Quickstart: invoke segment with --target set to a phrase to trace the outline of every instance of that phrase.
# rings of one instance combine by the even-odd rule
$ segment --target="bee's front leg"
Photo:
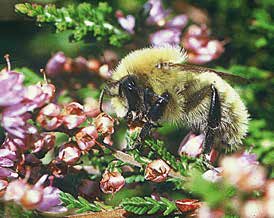
[[[204,147],[204,151],[205,153],[209,153],[210,152],[214,142],[215,133],[216,129],[220,126],[221,120],[221,107],[219,95],[216,88],[215,89],[214,85],[211,85],[211,99],[209,112],[208,117],[207,130],[205,138]]]

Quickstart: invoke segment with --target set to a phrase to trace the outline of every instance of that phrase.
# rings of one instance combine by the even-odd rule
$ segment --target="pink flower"
[[[62,118],[64,126],[69,129],[72,129],[78,126],[83,123],[86,119],[86,116],[84,112],[84,107],[80,104],[76,102],[71,102],[73,103],[70,103],[64,107],[64,110],[62,114]]]
[[[265,183],[266,179],[266,173],[263,167],[259,166],[257,161],[254,160],[254,155],[250,154],[248,155],[245,151],[245,153],[239,156],[240,155],[236,155],[225,157],[221,162],[221,167],[223,168],[223,172],[222,173],[224,178],[226,179],[232,184],[236,186],[240,189],[244,191],[250,191],[259,189],[263,187]]]
[[[184,36],[182,42],[184,47],[188,52],[188,60],[190,63],[201,64],[205,63],[218,58],[224,51],[223,43],[217,40],[213,40],[209,38],[209,31],[206,25],[199,26],[195,25],[191,25]]]
[[[7,188],[4,196],[4,200],[6,201],[10,201],[12,200],[16,202],[20,202],[20,201],[24,194],[26,190],[30,189],[30,187],[25,181],[21,180],[15,180],[11,182],[10,182]]]
[[[43,196],[43,189],[39,187],[40,188],[32,187],[31,188],[24,190],[24,194],[22,196],[20,200],[20,202],[24,208],[29,209],[36,209],[41,202],[42,202]]]
[[[16,104],[22,101],[23,100],[24,92],[23,81],[24,77],[22,74],[15,72],[1,72],[0,77],[0,88],[1,86],[0,95],[0,106],[8,106]]]
[[[75,136],[77,143],[79,147],[82,151],[89,151],[95,144],[98,137],[98,133],[95,127],[93,126],[87,126],[89,127],[82,128]]]
[[[56,76],[64,71],[64,66],[66,62],[66,57],[63,52],[59,52],[53,55],[49,60],[46,66],[46,71],[47,75],[52,77]]]
[[[112,194],[118,192],[125,184],[125,180],[123,176],[118,172],[110,172],[106,171],[103,175],[102,178],[100,182],[100,187],[103,192],[107,194]]]
[[[170,168],[163,160],[159,159],[151,162],[146,166],[145,173],[145,179],[148,180],[155,182],[162,182],[166,180],[169,172],[170,172]]]
[[[51,103],[41,109],[36,119],[36,120],[41,126],[47,130],[52,130],[57,128],[62,125],[61,112],[61,107],[55,104]]]
[[[169,28],[171,29],[166,29],[160,30],[150,35],[149,39],[150,43],[157,46],[165,44],[179,44],[180,42],[181,31],[177,29],[173,28]]]
[[[9,168],[0,167],[0,179],[15,178],[19,177],[18,176],[18,174],[13,170]]]
[[[60,148],[58,156],[60,160],[64,161],[65,162],[70,165],[72,165],[74,164],[80,159],[81,153],[80,149],[74,144],[72,143],[69,143],[62,145]]]
[[[118,21],[122,28],[126,30],[128,32],[132,34],[134,33],[135,21],[135,17],[131,15],[127,15],[126,17],[118,17]]]
[[[201,202],[200,204],[199,200],[193,199],[183,199],[181,200],[176,200],[176,202],[175,202],[177,207],[182,213],[191,212],[195,210],[201,206]]]
[[[221,181],[222,180],[222,176],[221,174],[223,170],[221,169],[223,168],[218,167],[220,168],[215,168],[211,170],[209,170],[204,173],[203,173],[202,177],[206,180],[214,183],[217,182]]]
[[[55,141],[55,135],[52,133],[43,133],[39,135],[37,140],[33,143],[33,146],[32,153],[35,153],[36,156],[40,158],[44,157],[45,154],[54,147]]]
[[[98,132],[102,133],[104,135],[109,135],[113,133],[114,131],[114,119],[110,116],[105,113],[101,113],[94,119],[94,123],[96,128]]]
[[[181,30],[187,25],[188,21],[188,17],[186,15],[182,14],[176,16],[166,23],[165,27],[169,29],[170,28],[177,28],[175,29]]]
[[[161,0],[149,0],[148,3],[151,4],[151,9],[149,13],[149,17],[147,19],[147,23],[150,25],[156,24],[160,26],[163,26],[165,23],[165,18],[170,14],[170,10],[165,10],[164,8]]]
[[[181,143],[178,151],[179,155],[185,154],[191,157],[196,157],[200,155],[202,153],[203,149],[203,143],[205,138],[204,134],[196,135],[190,132],[182,141]]]
[[[246,202],[241,209],[241,217],[246,218],[259,218],[266,217],[266,215],[264,205],[262,201],[258,200],[250,200]]]
[[[5,191],[8,185],[8,182],[5,180],[0,179],[0,199],[5,193]]]

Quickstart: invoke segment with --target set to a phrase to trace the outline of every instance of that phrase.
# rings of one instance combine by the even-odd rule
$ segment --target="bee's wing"
[[[241,76],[228,73],[219,71],[209,68],[195,65],[187,64],[174,64],[170,65],[180,69],[182,72],[187,73],[198,73],[196,74],[208,72],[214,73],[218,75],[224,79],[226,80],[230,80],[237,83],[250,83],[250,80],[246,78],[242,77]]]

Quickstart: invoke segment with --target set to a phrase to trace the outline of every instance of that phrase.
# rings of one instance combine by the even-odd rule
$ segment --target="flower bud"
[[[190,132],[183,140],[181,143],[178,151],[179,155],[182,155],[183,153],[191,157],[196,157],[200,155],[202,153],[203,149],[203,143],[205,138],[204,134],[196,135]]]
[[[159,159],[153,161],[148,164],[145,170],[145,179],[148,180],[155,182],[162,182],[166,180],[169,172],[170,172],[170,168],[163,160]]]
[[[60,116],[61,109],[60,108],[58,105],[51,103],[41,109],[37,117],[37,121],[41,126],[47,130],[52,130],[57,128],[62,125],[62,120]]]
[[[114,119],[110,116],[105,113],[101,113],[94,119],[94,123],[96,127],[98,132],[102,133],[104,135],[109,135],[113,133],[114,131]]]
[[[86,115],[85,115],[83,106],[80,104],[76,102],[72,102],[65,106],[64,111],[62,117],[63,123],[66,128],[71,129],[72,129],[78,126],[83,123],[86,119]]]
[[[69,143],[62,145],[60,148],[58,156],[60,160],[64,161],[65,162],[70,165],[72,165],[74,164],[80,159],[81,153],[80,149],[74,144],[72,143]]]
[[[8,185],[8,182],[5,180],[0,179],[0,199],[5,193],[5,191]]]
[[[56,76],[64,71],[64,67],[66,60],[66,58],[63,52],[58,52],[51,58],[49,60],[46,66],[46,71],[47,75],[52,77]]]
[[[193,199],[183,199],[181,200],[176,200],[176,202],[175,202],[178,209],[183,213],[190,212],[195,210],[201,206],[201,202],[200,204],[199,200]]]
[[[82,151],[88,151],[94,146],[96,141],[94,141],[98,138],[98,134],[96,128],[93,126],[90,126],[83,128],[75,135],[76,141],[79,147]]]
[[[118,172],[110,172],[106,171],[103,175],[103,176],[100,182],[100,187],[103,192],[107,194],[112,194],[118,192],[125,184],[125,180],[123,176]]]
[[[37,188],[33,187],[34,188],[27,189],[24,193],[21,199],[20,200],[21,205],[27,209],[35,209],[39,204],[42,200],[43,196],[43,190],[41,188]]]

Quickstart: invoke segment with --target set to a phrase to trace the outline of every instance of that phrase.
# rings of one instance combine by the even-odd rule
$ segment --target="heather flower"
[[[15,178],[19,177],[18,176],[18,174],[13,170],[9,168],[1,167],[0,165],[0,179]]]
[[[15,161],[16,159],[16,154],[15,152],[10,150],[6,148],[2,148],[4,149],[0,149],[0,158],[6,158],[10,160]]]
[[[223,218],[225,214],[223,210],[221,209],[211,209],[206,203],[202,203],[200,207],[197,212],[197,217],[200,218]]]
[[[109,135],[113,133],[114,133],[114,119],[110,116],[105,113],[100,113],[94,120],[94,124],[98,132],[102,133],[104,135]]]
[[[21,151],[28,149],[28,145],[27,147],[26,142],[27,142],[29,137],[27,136],[22,139],[21,138],[17,138],[9,134],[8,134],[5,139],[4,143],[2,145],[3,148],[9,150],[13,152],[17,152],[18,150]]]
[[[74,164],[80,159],[81,153],[80,149],[74,144],[72,143],[66,143],[60,147],[59,153],[58,155],[59,159],[70,165],[72,165]]]
[[[57,128],[62,125],[61,112],[61,107],[55,104],[51,103],[41,109],[36,119],[36,120],[41,126],[47,130],[52,130]]]
[[[191,157],[196,157],[200,155],[202,153],[203,149],[203,143],[205,138],[204,134],[196,135],[190,132],[182,141],[181,143],[178,151],[179,155],[185,154]]]
[[[96,141],[97,137],[98,139],[98,134],[96,128],[93,126],[90,126],[83,128],[75,135],[76,141],[79,147],[82,151],[88,151],[95,145]]]
[[[266,173],[263,167],[259,166],[257,161],[254,160],[254,156],[253,154],[249,154],[245,152],[245,153],[239,156],[236,155],[228,157],[223,158],[221,162],[221,167],[223,168],[223,172],[222,173],[224,178],[228,180],[231,184],[235,185],[240,189],[246,191],[250,191],[262,188],[265,183],[266,177]]]
[[[118,17],[118,21],[122,28],[128,32],[132,34],[134,33],[135,21],[135,17],[131,15],[127,15],[126,17]]]
[[[24,208],[29,209],[33,209],[37,208],[37,207],[41,202],[43,198],[43,192],[42,188],[31,187],[31,188],[24,190],[24,194],[22,196],[20,200],[20,202]]]
[[[86,119],[86,116],[84,112],[84,107],[80,104],[76,102],[71,102],[73,103],[70,103],[64,107],[64,110],[62,114],[62,118],[64,126],[69,129],[72,129],[78,126],[83,123]]]
[[[170,172],[170,168],[163,160],[159,159],[151,162],[146,166],[145,173],[145,179],[148,180],[155,182],[162,182],[166,180],[169,172]]]
[[[87,63],[88,70],[90,70],[92,72],[98,72],[101,64],[99,60],[95,59],[89,59]]]
[[[64,69],[67,72],[81,73],[82,72],[87,71],[88,67],[87,64],[88,64],[87,60],[83,57],[80,56],[74,59],[67,59]]]
[[[0,157],[0,167],[13,167],[14,166],[14,162],[11,160],[7,158]]]
[[[180,42],[181,31],[175,28],[169,28],[171,29],[166,29],[160,30],[150,35],[149,40],[151,44],[158,46],[165,44],[179,44]]]
[[[6,189],[5,193],[4,198],[5,201],[9,201],[14,200],[12,201],[20,202],[20,201],[24,194],[26,190],[30,189],[30,187],[25,181],[21,180],[15,180],[11,182],[10,182],[7,188]]]
[[[197,209],[201,206],[201,202],[200,204],[199,200],[193,199],[184,199],[180,200],[176,200],[176,202],[175,202],[178,209],[183,213],[189,212],[193,211]]]
[[[190,63],[201,64],[205,63],[218,58],[223,52],[224,51],[223,44],[223,43],[217,40],[213,40],[209,38],[209,30],[206,25],[199,26],[195,25],[191,25],[184,36],[182,42],[184,47],[188,52],[188,60]]]
[[[125,180],[123,176],[118,172],[110,172],[106,171],[103,175],[102,178],[100,182],[100,187],[103,192],[107,194],[112,194],[118,192],[125,184]]]
[[[179,30],[183,30],[183,28],[187,25],[188,21],[188,17],[186,15],[182,14],[176,16],[166,23],[165,27],[169,29],[170,28],[175,28]]]
[[[259,218],[266,217],[266,215],[263,203],[261,200],[250,200],[246,202],[241,209],[241,217],[246,218],[251,218],[249,217],[255,218]]]
[[[64,71],[64,66],[66,62],[66,58],[67,59],[63,52],[59,52],[55,54],[49,59],[49,60],[46,66],[46,71],[47,75],[52,77],[56,76]]]
[[[215,168],[207,171],[204,173],[203,173],[202,177],[206,180],[212,182],[218,182],[222,180],[222,176],[221,174],[223,170],[221,169],[223,168],[218,167],[220,168]]]
[[[8,185],[8,182],[5,180],[0,179],[0,199],[5,193],[5,191]]]
[[[104,64],[100,66],[99,70],[99,74],[102,78],[107,79],[111,77],[111,72],[109,68],[109,65],[108,64]]]
[[[37,140],[33,143],[33,147],[32,152],[33,153],[40,158],[44,157],[45,154],[54,147],[55,141],[55,135],[52,133],[42,133],[38,136]]]
[[[4,107],[16,104],[22,101],[24,96],[24,90],[25,90],[22,83],[24,78],[22,74],[15,72],[1,72],[0,77],[0,88],[1,86],[0,95],[0,107],[4,106]]]
[[[160,26],[163,26],[165,24],[165,20],[168,15],[170,14],[170,10],[165,10],[164,8],[161,0],[149,0],[148,3],[151,4],[151,9],[149,13],[149,17],[147,19],[147,24],[151,25],[156,24]]]

